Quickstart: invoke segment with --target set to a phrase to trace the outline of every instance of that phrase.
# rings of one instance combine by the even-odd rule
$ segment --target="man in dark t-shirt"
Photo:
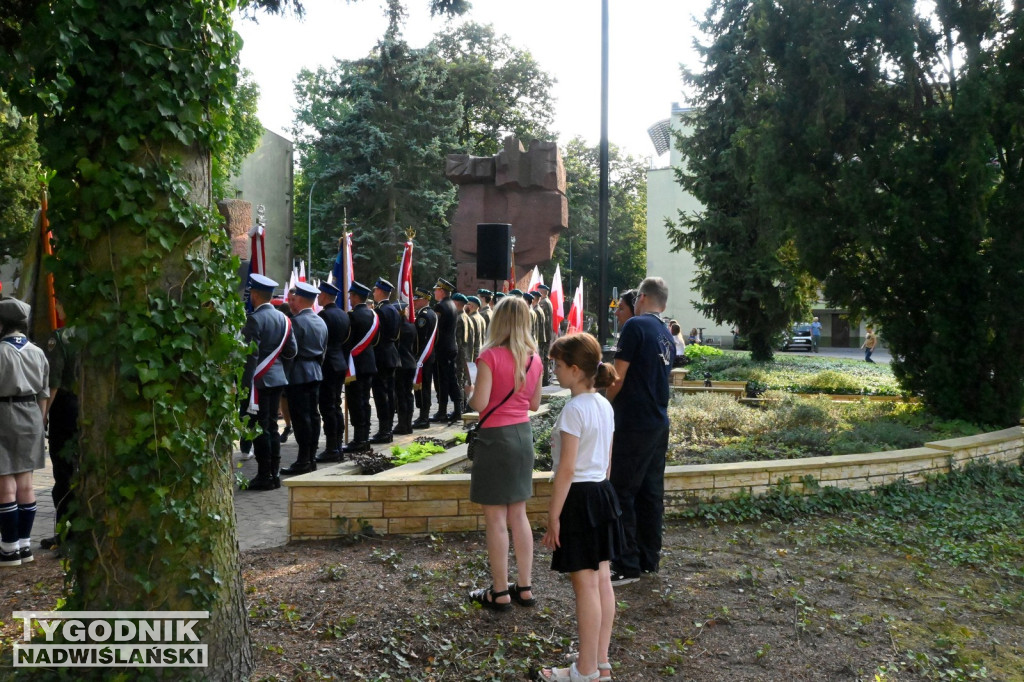
[[[668,407],[670,374],[675,357],[675,343],[660,316],[667,304],[668,290],[663,278],[652,277],[644,280],[637,293],[634,316],[623,324],[615,356],[615,368],[620,378],[605,393],[614,407],[615,427],[612,450],[611,480],[619,499],[626,542],[620,557],[612,566],[612,584],[618,586],[636,582],[642,573],[658,572],[662,539],[664,476],[669,429]]]

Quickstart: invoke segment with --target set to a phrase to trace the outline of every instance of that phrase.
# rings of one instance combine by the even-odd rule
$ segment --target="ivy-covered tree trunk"
[[[243,356],[238,332],[243,318],[227,238],[211,206],[210,154],[217,147],[236,77],[237,43],[226,4],[213,2],[141,3],[130,0],[54,0],[24,24],[18,54],[21,87],[11,94],[22,106],[49,105],[39,129],[44,162],[56,171],[51,200],[52,223],[58,243],[57,290],[81,348],[81,467],[71,519],[68,568],[71,588],[66,607],[75,610],[210,611],[210,619],[196,628],[202,643],[209,645],[209,667],[195,671],[197,679],[242,680],[251,671],[252,657],[241,580],[232,493],[231,443],[237,431],[236,386]]]

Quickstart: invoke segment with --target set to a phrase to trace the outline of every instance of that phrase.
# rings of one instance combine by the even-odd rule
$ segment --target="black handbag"
[[[467,458],[472,462],[475,456],[476,443],[479,435],[479,431],[485,421],[498,409],[513,396],[516,390],[514,386],[505,398],[489,412],[478,420],[477,422],[467,427],[466,434]],[[526,367],[526,372],[528,373],[532,364],[533,356],[531,356]]]

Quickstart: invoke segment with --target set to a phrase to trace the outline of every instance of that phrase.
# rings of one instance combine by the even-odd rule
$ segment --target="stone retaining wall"
[[[465,446],[460,446],[430,458],[372,476],[356,475],[353,465],[339,465],[284,481],[289,490],[289,534],[291,540],[332,538],[357,530],[362,523],[371,524],[377,533],[425,533],[484,530],[484,520],[481,507],[469,501],[469,474],[435,474],[465,459]],[[923,447],[898,451],[786,460],[706,465],[671,466],[666,469],[666,513],[702,501],[728,498],[744,491],[759,495],[786,479],[795,491],[803,490],[802,479],[809,476],[820,484],[855,490],[868,489],[902,479],[917,485],[928,475],[947,473],[972,461],[1020,462],[1024,448],[1024,429],[1015,427],[1003,431],[929,443]],[[528,515],[535,528],[544,528],[551,489],[550,473],[534,473],[534,497],[527,502]]]

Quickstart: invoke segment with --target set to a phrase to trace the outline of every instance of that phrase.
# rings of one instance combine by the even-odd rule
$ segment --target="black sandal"
[[[512,601],[524,607],[531,607],[536,605],[537,601],[535,598],[526,599],[521,596],[521,592],[532,591],[532,586],[525,586],[521,587],[515,583],[511,583],[508,588]]]
[[[493,585],[487,588],[482,588],[468,592],[468,597],[471,602],[477,603],[485,608],[501,612],[512,609],[512,603],[500,603],[495,600],[503,596],[509,596],[509,590],[494,592]]]

